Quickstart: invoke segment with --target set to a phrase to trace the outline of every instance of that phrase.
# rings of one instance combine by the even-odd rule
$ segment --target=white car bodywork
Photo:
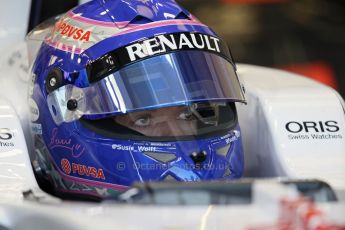
[[[101,204],[68,202],[60,200],[41,191],[34,176],[29,156],[32,151],[29,130],[29,112],[26,93],[30,88],[26,50],[26,44],[21,41],[25,33],[28,18],[29,0],[13,0],[0,12],[8,12],[0,15],[0,28],[7,28],[2,23],[12,22],[15,29],[5,33],[5,38],[1,36],[0,80],[0,229],[108,229],[228,229],[267,229],[281,222],[282,199],[288,200],[292,203],[300,199],[296,189],[285,187],[272,181],[258,180],[254,186],[254,202],[249,205],[221,206],[194,206],[186,207],[122,205],[105,202]],[[246,177],[264,178],[269,177],[310,178],[321,179],[329,183],[337,193],[340,202],[320,204],[315,208],[324,214],[316,217],[312,223],[315,230],[319,223],[329,223],[345,226],[345,151],[345,108],[343,99],[333,90],[314,81],[292,74],[272,69],[247,65],[238,65],[239,77],[246,91],[247,105],[238,104],[239,119],[241,127],[246,161]],[[307,204],[299,202],[292,217],[301,218]],[[11,8],[18,13],[15,17],[11,15]],[[11,18],[18,19],[11,22]]]
[[[0,17],[0,49],[1,51],[12,48],[12,45],[22,41],[26,34],[28,28],[28,24],[30,9],[31,0],[10,0],[12,1],[1,2]]]
[[[286,176],[296,178],[316,178],[325,180],[337,189],[345,190],[345,115],[343,104],[343,100],[335,90],[307,78],[282,71],[260,67],[239,65],[239,76],[246,89],[246,96],[248,105],[238,105],[240,124],[242,128],[248,176],[279,177]]]

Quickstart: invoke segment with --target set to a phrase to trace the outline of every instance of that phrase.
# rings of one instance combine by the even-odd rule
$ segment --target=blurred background
[[[339,0],[176,0],[194,14],[200,20],[214,29],[229,45],[237,63],[246,63],[282,69],[301,74],[326,84],[338,90],[345,99],[345,0]],[[78,4],[78,0],[56,0],[52,1],[38,0],[33,0],[32,4],[28,31],[45,19],[64,12]]]

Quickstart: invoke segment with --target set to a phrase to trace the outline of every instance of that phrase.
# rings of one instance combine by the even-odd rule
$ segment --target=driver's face
[[[118,123],[126,127],[141,133],[146,136],[154,137],[158,137],[162,136],[166,137],[173,136],[180,136],[197,135],[197,121],[191,111],[189,111],[188,107],[171,107],[169,108],[165,108],[154,110],[148,111],[136,112],[124,115],[114,117],[114,120]]]

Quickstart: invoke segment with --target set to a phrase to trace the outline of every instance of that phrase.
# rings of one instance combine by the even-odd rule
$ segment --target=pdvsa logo
[[[103,169],[97,169],[94,167],[73,163],[71,165],[70,161],[64,158],[64,159],[61,160],[61,165],[62,171],[68,175],[72,174],[70,173],[81,175],[79,176],[84,176],[91,177],[97,179],[101,179],[105,180],[106,179],[104,175]]]
[[[91,32],[92,31],[84,30],[82,29],[72,25],[68,24],[64,22],[65,23],[58,24],[58,26],[56,32],[62,35],[63,36],[68,36],[66,37],[71,38],[74,40],[84,41],[88,42],[90,40]]]
[[[81,176],[85,176],[90,177],[97,179],[101,179],[105,180],[105,178],[104,174],[103,169],[96,169],[95,167],[91,167],[84,165],[72,163],[72,172]]]
[[[333,133],[337,132],[341,129],[340,128],[337,121],[302,121],[304,122],[291,121],[286,124],[285,127],[288,132],[296,134],[299,133],[303,132],[308,133],[312,132],[315,133],[324,133],[328,132]]]

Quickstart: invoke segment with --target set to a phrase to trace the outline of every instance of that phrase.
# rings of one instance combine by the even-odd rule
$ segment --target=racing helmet
[[[58,196],[62,194],[91,196],[102,198],[115,196],[119,193],[126,190],[135,182],[164,181],[230,180],[240,178],[244,167],[240,128],[238,122],[235,102],[246,102],[237,76],[235,63],[225,43],[209,28],[172,0],[94,0],[73,9],[58,18],[48,26],[40,26],[28,35],[34,37],[47,30],[32,66],[32,79],[29,92],[29,102],[31,114],[31,130],[34,138],[35,152],[32,163],[41,187]]]

